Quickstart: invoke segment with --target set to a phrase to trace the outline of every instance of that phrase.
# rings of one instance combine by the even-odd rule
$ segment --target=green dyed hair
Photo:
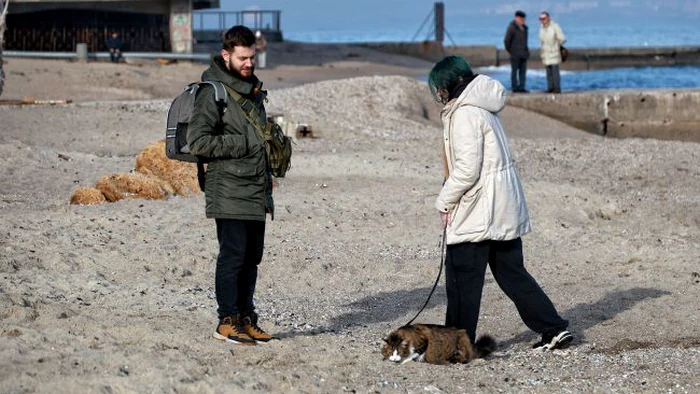
[[[462,57],[453,55],[446,57],[435,65],[429,74],[428,81],[430,92],[436,101],[442,102],[442,98],[438,95],[438,91],[443,90],[450,92],[461,82],[474,76],[472,69],[466,60]]]

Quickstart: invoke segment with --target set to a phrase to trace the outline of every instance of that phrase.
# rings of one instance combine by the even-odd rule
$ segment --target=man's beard
[[[229,72],[230,72],[235,76],[240,79],[245,80],[249,80],[253,79],[254,75],[255,66],[254,65],[250,67],[250,72],[251,72],[250,76],[247,77],[241,74],[241,72],[235,68],[231,59],[229,61],[228,68]]]

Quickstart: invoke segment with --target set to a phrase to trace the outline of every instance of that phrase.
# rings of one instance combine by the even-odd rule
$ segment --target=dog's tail
[[[476,342],[474,346],[476,351],[476,358],[482,358],[492,353],[496,348],[496,342],[494,338],[488,335],[484,335],[479,338]]]

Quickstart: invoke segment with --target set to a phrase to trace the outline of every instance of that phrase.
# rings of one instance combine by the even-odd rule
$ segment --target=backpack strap
[[[220,81],[212,81],[208,80],[198,83],[201,84],[208,84],[214,88],[215,96],[215,101],[219,109],[220,119],[227,110],[228,99],[228,95],[224,84]]]
[[[228,86],[223,85],[225,89],[237,103],[242,109],[248,122],[254,127],[260,136],[263,141],[265,141],[264,125],[261,124],[261,115],[256,106],[252,101],[244,97],[233,89]]]
[[[228,95],[226,91],[225,86],[221,81],[210,81],[208,80],[197,83],[201,86],[203,84],[207,84],[213,87],[215,95],[214,97],[219,113],[219,123],[223,123],[222,119],[227,110],[228,102]],[[206,172],[204,166],[206,159],[203,157],[197,156],[197,177],[200,188],[203,192],[205,189]]]

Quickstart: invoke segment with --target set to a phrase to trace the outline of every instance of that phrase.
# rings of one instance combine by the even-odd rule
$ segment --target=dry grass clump
[[[168,159],[165,153],[165,141],[161,140],[149,145],[143,149],[136,159],[136,171],[144,174],[153,175],[163,180],[171,185],[177,195],[188,196],[196,195],[200,193],[197,177],[197,169],[195,163],[189,163]]]
[[[98,180],[95,186],[104,196],[108,202],[113,202],[128,198],[134,199],[139,198],[158,200],[166,199],[175,193],[173,189],[168,183],[153,175],[148,175],[140,173],[122,173],[103,176]]]
[[[70,204],[77,205],[89,205],[100,204],[106,202],[106,198],[105,197],[100,190],[90,187],[80,187],[76,189],[70,199]]]
[[[197,195],[201,192],[199,186],[197,176],[197,169],[195,164],[168,159],[165,153],[165,141],[161,140],[149,145],[140,152],[136,159],[136,172],[106,175],[99,179],[94,188],[81,187],[76,190],[70,200],[70,204],[79,204],[83,205],[117,201],[127,198],[139,198],[159,200],[165,199],[175,194],[185,196]]]

